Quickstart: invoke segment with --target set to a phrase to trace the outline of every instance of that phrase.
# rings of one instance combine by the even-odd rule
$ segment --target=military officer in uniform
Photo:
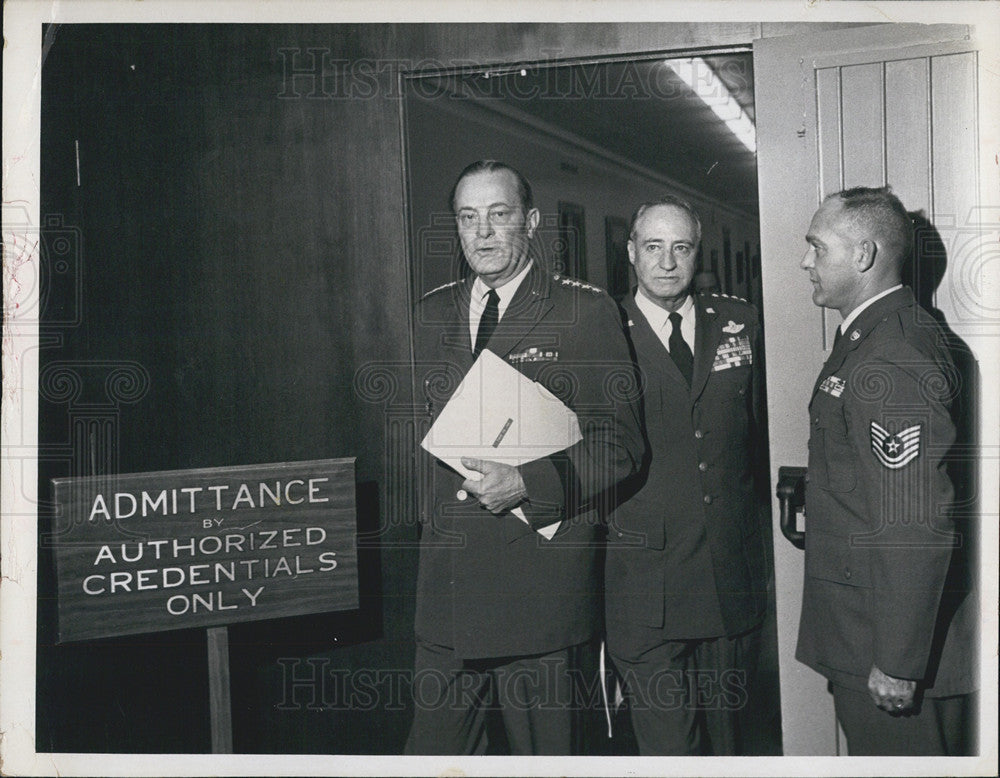
[[[515,169],[489,159],[470,165],[459,176],[451,197],[462,250],[472,273],[423,296],[416,313],[415,342],[418,386],[422,386],[430,424],[484,348],[545,387],[577,413],[584,439],[563,452],[519,466],[466,458],[463,465],[482,474],[481,480],[469,480],[427,455],[423,466],[433,483],[423,485],[415,632],[414,719],[406,749],[411,754],[483,754],[487,747],[486,709],[498,702],[512,754],[570,754],[573,734],[573,657],[575,648],[590,640],[600,628],[598,498],[639,468],[644,446],[634,405],[637,394],[635,375],[615,304],[604,291],[576,280],[550,274],[528,249],[539,220],[528,182]],[[537,530],[560,522],[551,540]],[[527,522],[511,511],[519,507]]]
[[[766,451],[761,420],[762,368],[757,310],[745,301],[723,295],[691,294],[701,231],[699,216],[686,201],[670,196],[640,206],[633,219],[628,249],[639,287],[622,301],[626,328],[641,375],[644,421],[649,460],[610,520],[606,565],[607,645],[626,692],[641,755],[741,754],[739,713],[748,700],[748,685],[759,651],[759,633],[766,606],[767,575],[760,506],[767,501]]]
[[[957,560],[970,539],[955,531],[946,458],[956,436],[951,411],[957,377],[940,329],[899,280],[911,250],[911,221],[901,202],[887,189],[856,188],[827,197],[811,220],[803,264],[813,285],[812,299],[817,305],[838,310],[843,317],[831,352],[817,380],[811,400],[806,519],[805,579],[797,658],[831,680],[837,717],[846,733],[850,755],[963,755],[972,750],[969,726],[974,705],[977,597],[957,571]]]

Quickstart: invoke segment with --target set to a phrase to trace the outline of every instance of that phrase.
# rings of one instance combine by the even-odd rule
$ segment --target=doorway
[[[403,79],[404,138],[412,294],[415,300],[466,272],[447,198],[456,177],[467,164],[483,157],[503,160],[528,177],[541,218],[532,249],[550,269],[606,289],[617,300],[630,293],[635,280],[626,249],[630,217],[637,204],[671,192],[689,201],[699,213],[703,230],[695,282],[698,289],[744,297],[761,309],[762,294],[754,121],[753,62],[748,46],[723,50],[666,53],[598,60],[507,65],[413,74]],[[769,606],[763,636],[763,652],[746,710],[750,730],[748,755],[781,754],[781,728],[772,562],[770,558]],[[761,525],[771,554],[770,506],[761,506]],[[627,727],[613,748],[614,753],[629,753]]]
[[[622,221],[627,223],[635,204],[669,191],[688,199],[699,211],[703,226],[699,271],[714,274],[715,290],[760,302],[760,262],[755,150],[733,132],[740,119],[751,129],[754,116],[752,56],[745,48],[691,57],[674,53],[638,59],[499,67],[417,75],[404,80],[404,98],[409,220],[415,298],[454,278],[457,249],[447,199],[454,177],[471,160],[496,157],[527,173],[542,217],[535,248],[551,266],[618,294],[623,292],[622,263],[628,264],[620,238]]]

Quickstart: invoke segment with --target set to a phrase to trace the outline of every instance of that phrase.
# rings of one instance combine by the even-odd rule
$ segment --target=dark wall
[[[745,24],[451,25],[76,25],[46,28],[43,76],[41,165],[43,296],[40,392],[40,527],[37,750],[41,751],[204,752],[209,746],[204,634],[190,631],[54,646],[54,585],[47,546],[52,477],[357,456],[360,525],[367,538],[361,552],[362,611],[230,628],[235,750],[252,752],[399,753],[410,717],[409,689],[397,679],[412,663],[412,604],[416,559],[408,487],[411,447],[390,378],[405,381],[409,350],[410,272],[407,251],[404,145],[397,71],[466,63],[526,62],[707,46],[748,45],[756,36],[794,32],[794,27]],[[355,382],[357,370],[390,364],[388,373],[372,374]]]
[[[361,550],[363,612],[231,628],[235,746],[244,751],[398,751],[405,733],[405,709],[378,719],[344,710],[324,676],[316,686],[301,684],[292,698],[286,680],[313,676],[312,666],[294,662],[311,656],[331,671],[406,666],[410,661],[414,553],[390,545],[413,538],[409,517],[381,511],[386,462],[383,408],[354,389],[354,372],[373,359],[406,365],[409,352],[407,261],[403,250],[402,179],[398,113],[390,100],[327,101],[283,99],[282,40],[298,46],[300,33],[290,28],[171,26],[81,26],[50,28],[43,75],[42,214],[53,221],[46,235],[47,300],[41,350],[41,444],[54,454],[41,462],[40,494],[47,498],[50,477],[356,456],[362,529],[369,530],[384,548]],[[53,588],[47,550],[43,546],[39,601],[38,750],[69,751],[208,751],[207,674],[203,633],[191,631],[53,647]],[[311,40],[336,52],[351,48],[349,30],[330,28]],[[72,268],[57,267],[61,236],[74,240]]]

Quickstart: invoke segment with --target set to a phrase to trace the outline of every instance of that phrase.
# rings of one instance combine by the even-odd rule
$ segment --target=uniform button
[[[713,500],[712,496],[708,494],[704,495],[703,500],[705,504],[711,504]]]
[[[698,466],[699,470],[703,472],[707,471],[709,465],[705,462],[701,462]]]
[[[820,419],[819,418],[818,416],[817,416],[813,418],[813,422],[817,424],[818,424]]]
[[[699,429],[695,430],[694,434],[697,439],[702,439],[704,436],[704,432]]]
[[[850,579],[852,577],[852,573],[850,569],[849,568],[845,568],[844,573],[844,575],[846,579]]]
[[[618,530],[617,535],[619,538],[623,537],[623,532],[619,531]]]
[[[808,483],[810,479],[809,475],[807,475],[804,477],[804,481],[807,483]]]

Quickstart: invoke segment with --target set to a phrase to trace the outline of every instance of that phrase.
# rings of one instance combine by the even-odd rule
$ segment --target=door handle
[[[794,467],[784,466],[779,468],[776,492],[779,502],[780,511],[779,524],[781,531],[787,540],[800,549],[805,549],[805,533],[796,529],[796,517],[805,504],[805,481],[807,469],[803,467]]]

